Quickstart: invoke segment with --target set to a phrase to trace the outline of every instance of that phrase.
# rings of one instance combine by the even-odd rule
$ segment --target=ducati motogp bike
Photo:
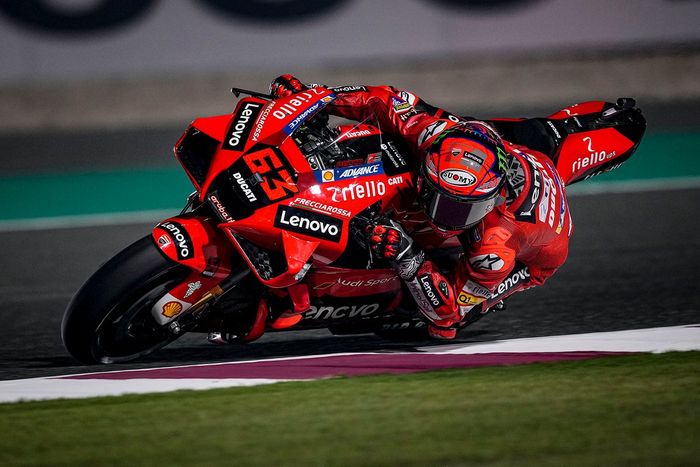
[[[100,267],[75,294],[64,315],[61,329],[64,345],[73,357],[86,364],[130,361],[146,355],[190,332],[211,333],[216,341],[247,343],[274,329],[274,321],[286,312],[302,313],[302,319],[292,330],[327,328],[334,334],[375,333],[390,340],[426,336],[426,324],[388,262],[374,258],[364,240],[363,227],[378,216],[389,216],[405,224],[421,225],[420,210],[416,200],[417,163],[400,141],[381,131],[374,118],[362,122],[334,121],[326,109],[341,91],[319,87],[278,99],[256,92],[233,88],[239,100],[233,113],[194,120],[175,145],[174,153],[195,188],[181,213],[157,224],[150,234],[133,243]],[[545,118],[489,120],[506,140],[548,155],[567,185],[618,167],[637,149],[646,124],[633,99],[620,99],[615,103],[592,101],[571,106]],[[410,234],[440,268],[451,269],[461,249],[456,239],[441,239],[428,228],[412,228]],[[494,307],[518,282],[528,280],[527,267],[517,267],[475,313],[470,312],[460,326],[466,326]]]

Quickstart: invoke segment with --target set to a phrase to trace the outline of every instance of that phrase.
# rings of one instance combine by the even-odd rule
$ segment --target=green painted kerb
[[[175,167],[166,169],[126,170],[103,172],[42,175],[0,178],[0,190],[3,200],[0,210],[0,219],[16,219],[148,210],[177,208],[184,206],[186,196],[195,190],[182,169]]]
[[[106,172],[54,174],[42,174],[27,176],[0,177],[0,192],[2,199],[0,206],[0,219],[6,220],[103,213],[176,209],[183,206],[187,195],[193,191],[193,187],[184,172],[178,167],[159,169],[110,171]],[[636,154],[619,169],[582,183],[606,183],[615,181],[700,176],[700,133],[659,133],[646,135]]]
[[[584,183],[600,183],[612,181],[635,180],[646,180],[658,178],[692,177],[700,175],[700,133],[658,133],[645,135],[639,147],[633,156],[618,169],[594,178]]]

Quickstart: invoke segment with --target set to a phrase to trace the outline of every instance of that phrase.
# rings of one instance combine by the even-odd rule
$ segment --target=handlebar
[[[231,92],[236,96],[234,97],[238,97],[242,94],[246,94],[253,97],[257,97],[270,100],[275,98],[271,94],[267,94],[256,91],[247,90],[242,88],[232,87]]]

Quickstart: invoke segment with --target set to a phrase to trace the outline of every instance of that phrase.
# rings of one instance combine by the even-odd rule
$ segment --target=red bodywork
[[[293,138],[289,138],[290,126],[299,125],[300,116],[308,115],[306,121],[334,98],[333,92],[322,88],[318,88],[271,102],[256,98],[242,98],[233,114],[196,119],[190,126],[218,142],[205,177],[194,176],[189,166],[178,157],[199,194],[200,201],[208,202],[221,218],[177,217],[164,221],[154,229],[153,236],[161,249],[169,258],[192,268],[194,274],[202,274],[212,261],[220,260],[218,273],[206,282],[211,288],[231,273],[230,258],[242,257],[261,283],[272,289],[286,289],[304,279],[311,297],[352,297],[391,293],[401,299],[401,283],[391,269],[353,270],[329,266],[345,253],[350,239],[350,220],[381,199],[383,209],[411,204],[413,196],[406,196],[416,177],[407,169],[401,174],[388,175],[383,171],[380,153],[370,157],[377,161],[368,163],[365,158],[347,161],[331,170],[313,170]],[[238,185],[242,189],[240,203],[257,203],[253,215],[236,218],[229,212],[230,208],[219,199],[214,187],[218,178],[237,163],[258,181],[254,187],[250,182],[251,176]],[[266,275],[252,256],[251,245],[264,251],[282,253],[285,265]],[[361,124],[338,126],[342,135],[337,142],[381,135],[375,126]],[[192,258],[178,257],[177,238],[166,226],[183,226],[191,240]],[[184,283],[182,289],[170,292],[179,299],[187,288]],[[238,172],[233,172],[234,180],[242,180]],[[176,146],[176,151],[186,137],[187,132]],[[246,122],[237,126],[236,119]]]
[[[272,101],[255,97],[241,99],[233,114],[196,119],[177,144],[174,152],[199,193],[199,201],[208,204],[217,217],[187,214],[163,221],[153,230],[153,237],[162,252],[171,259],[192,269],[192,275],[170,292],[177,299],[191,304],[231,274],[232,264],[242,258],[258,280],[278,296],[288,295],[295,311],[303,311],[313,304],[323,304],[330,298],[346,299],[368,297],[364,304],[324,308],[320,305],[305,315],[305,321],[372,316],[381,306],[372,297],[386,295],[381,305],[383,313],[398,307],[402,297],[401,282],[391,269],[337,266],[339,259],[367,252],[347,253],[352,240],[351,222],[381,200],[381,212],[391,211],[405,225],[421,225],[425,220],[415,208],[415,167],[410,163],[411,155],[397,153],[396,145],[389,148],[378,129],[368,124],[338,126],[342,135],[336,142],[346,143],[367,138],[378,138],[377,153],[366,153],[357,159],[345,160],[330,169],[313,168],[292,134],[336,98],[332,90],[315,88],[291,96]],[[608,169],[621,157],[623,161],[637,146],[613,127],[571,134],[560,146],[553,160],[567,185],[590,175],[593,170]],[[605,102],[589,102],[567,108],[548,117],[553,121],[602,112]],[[434,235],[430,229],[411,229],[412,235],[423,248],[458,246],[456,238],[445,240]],[[188,286],[196,277],[205,284],[193,295]],[[183,254],[184,247],[192,249]]]
[[[628,158],[638,145],[639,139],[635,141],[623,134],[614,127],[610,127],[578,132],[569,135],[560,147],[555,157],[557,170],[567,185],[585,178],[599,174],[599,170],[608,171],[617,167]],[[591,101],[570,106],[548,117],[551,120],[576,120],[580,117],[600,114],[607,105],[602,101]]]

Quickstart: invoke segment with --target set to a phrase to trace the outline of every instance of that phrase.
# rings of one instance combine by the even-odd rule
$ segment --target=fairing
[[[330,265],[347,250],[351,221],[381,199],[384,210],[407,203],[405,197],[413,196],[408,188],[414,185],[413,169],[398,144],[385,137],[371,117],[362,122],[338,125],[332,133],[325,130],[328,117],[322,110],[336,98],[333,92],[324,88],[314,88],[286,98],[270,101],[254,97],[242,99],[231,116],[195,120],[176,147],[176,154],[199,192],[201,201],[208,202],[219,218],[221,229],[261,282],[270,287],[283,288],[299,282],[312,264]],[[190,146],[206,151],[205,162],[193,163]]]
[[[153,307],[152,314],[161,325],[168,323],[192,307],[230,275],[232,271],[231,259],[234,253],[233,248],[221,232],[212,226],[208,219],[189,214],[170,218],[160,223],[153,229],[152,234],[156,246],[166,257],[191,269],[190,275],[182,282],[165,294]]]

